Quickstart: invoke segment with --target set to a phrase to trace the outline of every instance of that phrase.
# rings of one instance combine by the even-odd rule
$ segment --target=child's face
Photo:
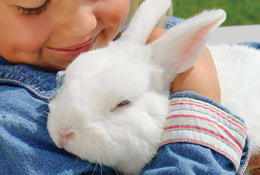
[[[129,6],[129,0],[22,0],[0,0],[0,55],[9,61],[15,63],[24,63],[56,70],[64,69],[74,58],[82,52],[95,48],[103,47],[114,38],[120,29],[127,15]]]

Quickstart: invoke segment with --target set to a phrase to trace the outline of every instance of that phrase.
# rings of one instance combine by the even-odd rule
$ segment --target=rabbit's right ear
[[[127,29],[117,41],[129,42],[137,44],[145,45],[146,42],[152,31],[158,22],[159,20],[163,15],[169,8],[171,5],[171,0],[145,0],[137,10],[135,14],[132,18],[130,23]]]
[[[164,77],[166,85],[165,87],[169,87],[169,85],[177,73],[183,72],[192,66],[195,61],[199,56],[205,46],[207,39],[211,33],[213,31],[225,20],[226,16],[225,10],[218,10],[206,11],[196,16],[182,22],[174,27],[168,31],[156,41],[147,47],[152,47],[152,60],[166,71]]]

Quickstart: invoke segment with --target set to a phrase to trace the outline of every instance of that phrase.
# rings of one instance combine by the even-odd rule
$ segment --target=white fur
[[[108,47],[88,52],[81,55],[67,67],[64,83],[58,91],[56,97],[49,103],[50,111],[48,119],[48,130],[53,141],[58,145],[60,134],[74,133],[63,148],[85,160],[113,167],[126,174],[136,175],[140,173],[144,165],[149,162],[156,153],[160,142],[164,121],[168,111],[168,103],[169,87],[172,80],[177,74],[186,70],[192,65],[203,49],[208,36],[224,21],[226,16],[223,10],[207,11],[183,22],[170,30],[154,43],[146,46],[145,42],[157,21],[170,4],[171,0],[163,0],[166,2],[158,5],[158,0],[146,0],[142,7],[138,11],[129,29],[123,35],[122,39],[110,43]],[[259,132],[259,128],[254,121],[259,113],[250,114],[256,110],[259,103],[259,93],[256,88],[260,86],[258,79],[259,75],[257,67],[254,63],[255,57],[259,56],[258,52],[251,49],[245,50],[245,53],[252,51],[252,60],[240,58],[244,65],[240,66],[232,55],[226,56],[229,49],[224,53],[217,56],[225,48],[212,49],[212,53],[217,60],[216,64],[220,71],[221,80],[224,105],[228,106],[235,112],[242,113],[250,127],[254,124],[252,132]],[[130,100],[130,104],[121,108],[116,106],[124,100]],[[242,111],[238,109],[245,106],[249,107]],[[260,142],[257,140],[255,147],[260,146]],[[148,27],[141,28],[147,21]],[[252,71],[248,68],[253,65]],[[255,142],[257,137],[252,137]],[[236,81],[233,77],[239,77]]]
[[[213,46],[209,47],[215,62],[220,83],[221,87],[222,104],[230,109],[234,113],[244,118],[247,125],[248,126],[247,131],[251,139],[252,143],[252,153],[255,154],[259,151],[260,147],[260,137],[258,134],[260,131],[260,111],[258,105],[260,105],[260,83],[259,79],[260,75],[260,51],[255,49],[244,46],[236,45],[221,45],[217,46]]]
[[[150,83],[152,73],[161,71],[151,67],[148,59],[150,54],[150,50],[144,51],[143,47],[134,49],[134,44],[131,51],[125,49],[126,45],[120,45],[110,46],[110,51],[115,49],[114,55],[118,58],[107,57],[108,53],[103,54],[103,50],[96,50],[88,54],[87,60],[83,55],[73,62],[67,70],[64,84],[58,92],[56,97],[50,104],[50,114],[48,118],[48,129],[56,145],[58,141],[58,133],[74,131],[75,135],[64,149],[73,153],[86,160],[118,168],[119,170],[128,174],[138,174],[146,163],[150,161],[155,154],[160,142],[164,118],[168,109],[168,100],[167,95],[156,92]],[[112,110],[119,103],[124,100],[130,100],[131,104],[127,107],[122,109]],[[131,60],[126,59],[125,55],[131,56]],[[156,80],[161,84],[160,80]],[[81,70],[80,65],[83,65]],[[96,69],[91,68],[96,67]]]

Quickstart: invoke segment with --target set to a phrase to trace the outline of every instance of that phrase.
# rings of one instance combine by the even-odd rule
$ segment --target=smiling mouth
[[[88,51],[92,49],[94,44],[96,40],[95,38],[90,38],[90,39],[86,41],[83,43],[78,44],[71,46],[62,48],[46,47],[48,49],[52,51],[53,52],[60,54],[74,57],[79,55],[80,53]]]

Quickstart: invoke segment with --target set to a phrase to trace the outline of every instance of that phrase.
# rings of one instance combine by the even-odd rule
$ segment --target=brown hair
[[[136,10],[139,6],[144,0],[130,0],[130,5],[129,14],[127,20],[128,21],[126,22],[127,24],[135,12]],[[166,16],[172,16],[173,8],[172,10],[172,6],[167,12],[161,19],[158,23],[158,26],[163,28],[165,24],[166,20],[165,21]]]

